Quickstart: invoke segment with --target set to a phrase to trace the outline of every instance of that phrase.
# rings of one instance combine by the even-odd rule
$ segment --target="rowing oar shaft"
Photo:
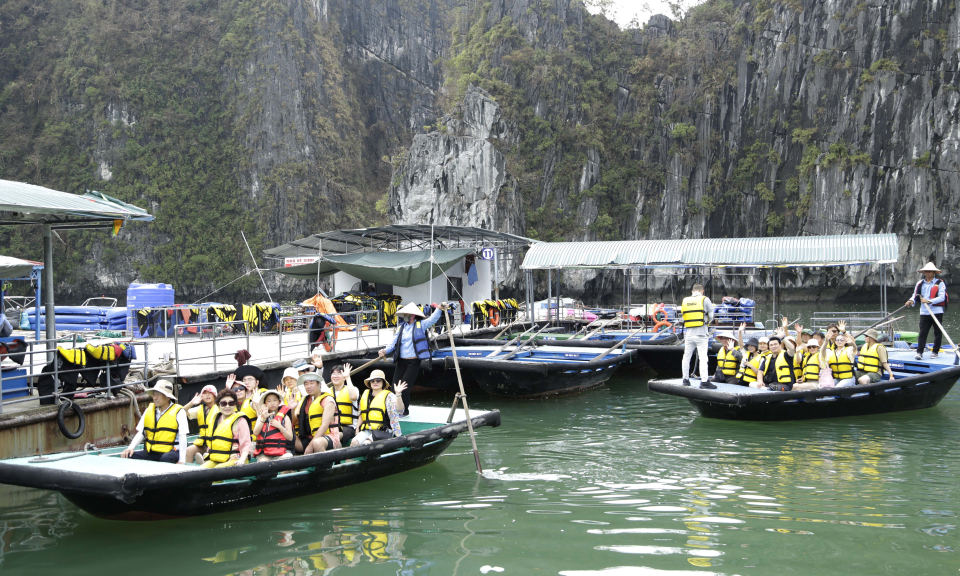
[[[876,327],[883,323],[892,317],[899,312],[905,309],[909,305],[904,305],[877,322],[870,326],[864,329],[852,337],[854,340],[858,337],[862,335],[868,330]]]
[[[478,473],[482,474],[482,468],[471,419],[464,387],[460,370],[456,348],[447,311],[444,308],[443,312],[446,326],[449,337],[457,378],[466,419]]]
[[[945,330],[940,322],[937,318],[933,313],[928,303],[923,303],[923,305],[926,309],[930,315],[931,319],[932,319],[953,348],[956,355],[960,360],[960,351],[954,343],[949,335]],[[923,350],[917,350],[918,354],[922,354]]]
[[[535,325],[531,326],[531,327],[501,346],[499,348],[489,355],[490,357],[495,356],[511,345],[520,339],[526,334],[532,330],[537,326]]]
[[[506,326],[504,328],[494,339],[495,340],[499,339],[502,336],[518,322],[517,320],[513,320],[515,321],[511,322]]]
[[[352,370],[349,375],[350,376],[372,365],[381,359],[379,356],[373,359],[359,367]]]
[[[604,351],[593,359],[592,361],[596,361],[599,360],[620,346],[628,340],[634,335],[641,331],[641,328],[633,332],[624,338],[608,349]]]

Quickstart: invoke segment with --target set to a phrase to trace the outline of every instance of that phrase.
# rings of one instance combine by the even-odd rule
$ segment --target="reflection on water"
[[[435,464],[399,475],[306,498],[202,518],[137,524],[102,521],[87,516],[56,494],[29,490],[0,488],[1,570],[11,574],[61,573],[85,575],[135,571],[137,575],[380,575],[561,574],[593,576],[715,574],[956,573],[960,463],[960,392],[954,391],[935,409],[884,416],[777,424],[715,421],[698,418],[687,402],[646,392],[643,378],[633,374],[614,377],[608,386],[575,396],[539,401],[512,401],[471,394],[471,406],[502,408],[503,426],[480,430],[478,442],[487,473],[475,475],[468,441],[462,437]]]

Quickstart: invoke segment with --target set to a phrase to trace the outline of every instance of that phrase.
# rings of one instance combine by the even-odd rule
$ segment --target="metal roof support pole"
[[[498,260],[498,256],[499,248],[495,246],[494,251],[494,257],[493,261],[494,273],[494,278],[495,300],[499,301],[499,281]]]
[[[561,269],[557,268],[556,288],[557,308],[557,326],[561,326],[561,313],[560,309],[561,305],[560,289],[561,275]]]
[[[42,272],[35,269],[31,273],[31,278],[35,280],[35,294],[34,307],[35,311],[39,309],[42,298],[41,288],[43,284],[41,280],[42,278]],[[41,338],[39,320],[35,324],[35,341],[39,341]]]
[[[773,290],[773,309],[774,331],[779,324],[777,316],[777,294],[778,272],[777,268],[773,268],[772,280]]]
[[[547,279],[547,286],[548,290],[547,299],[547,311],[546,318],[547,322],[552,324],[552,314],[550,308],[552,304],[552,269],[547,269],[548,278]]]
[[[627,283],[626,290],[627,297],[626,298],[626,311],[629,319],[630,314],[631,298],[631,288],[632,276],[629,268],[627,268],[625,272],[626,272],[626,279]],[[633,325],[629,323],[630,328],[632,329]]]
[[[528,270],[525,273],[525,297],[525,308],[527,312],[528,320],[532,317],[533,305],[533,300],[531,292],[531,281],[532,271]]]
[[[56,337],[54,293],[52,234],[52,225],[44,222],[42,232],[44,259],[43,281],[46,323],[46,340],[55,341]],[[52,363],[55,359],[55,343],[47,343],[47,361]],[[39,310],[39,301],[35,307],[37,326],[41,321]]]
[[[644,276],[644,306],[643,310],[645,315],[647,315],[649,308],[648,280],[648,274],[649,268],[644,268],[645,275]]]

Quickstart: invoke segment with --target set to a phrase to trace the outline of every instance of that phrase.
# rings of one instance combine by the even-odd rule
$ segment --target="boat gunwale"
[[[555,362],[531,361],[518,361],[477,357],[457,357],[460,368],[526,372],[541,374],[547,374],[553,372],[577,372],[592,371],[623,363],[631,359],[636,354],[632,349],[627,349],[610,358],[606,358],[599,360],[579,361],[572,359],[559,359]],[[447,357],[445,361],[445,366],[448,370],[456,368],[453,357]]]

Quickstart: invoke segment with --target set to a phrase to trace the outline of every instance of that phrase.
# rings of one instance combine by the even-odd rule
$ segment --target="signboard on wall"
[[[492,260],[495,258],[496,250],[494,247],[483,247],[480,252],[480,256],[482,260]]]
[[[300,257],[289,257],[284,259],[284,267],[291,267],[303,265],[317,262],[319,260],[319,256],[302,256]]]

